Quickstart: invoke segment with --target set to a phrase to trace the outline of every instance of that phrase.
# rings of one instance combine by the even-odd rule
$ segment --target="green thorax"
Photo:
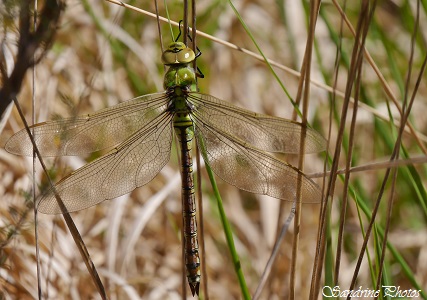
[[[179,42],[175,42],[170,44],[168,48],[162,53],[162,61],[168,68],[164,78],[164,87],[170,96],[172,101],[171,106],[175,115],[174,120],[174,124],[175,128],[180,127],[190,127],[193,125],[189,115],[190,109],[187,104],[186,95],[187,91],[196,91],[196,75],[194,69],[189,65],[195,60],[195,53],[183,43]]]

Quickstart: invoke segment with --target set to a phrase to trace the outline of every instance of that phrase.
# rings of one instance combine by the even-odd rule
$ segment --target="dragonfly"
[[[86,209],[103,201],[118,197],[150,182],[170,160],[172,143],[174,134],[179,145],[181,158],[182,195],[185,261],[187,279],[193,295],[198,294],[201,277],[197,229],[195,196],[193,180],[192,148],[194,138],[205,162],[219,178],[239,189],[280,199],[305,203],[319,203],[323,197],[319,186],[297,168],[275,157],[272,153],[300,153],[301,141],[304,135],[305,144],[304,153],[313,153],[323,151],[326,144],[324,138],[315,130],[298,122],[257,113],[238,107],[208,94],[197,92],[196,81],[197,73],[191,65],[197,56],[194,51],[181,42],[174,41],[162,54],[162,62],[167,68],[164,78],[164,91],[138,97],[101,110],[92,114],[39,123],[30,127],[40,154],[45,157],[56,156],[81,155],[105,149],[113,148],[104,155],[74,171],[39,196],[36,202],[37,210],[44,214],[62,214],[64,205],[68,213]],[[23,129],[12,136],[4,147],[12,154],[33,156],[33,146],[27,132]],[[63,204],[58,203],[55,194],[59,195]]]

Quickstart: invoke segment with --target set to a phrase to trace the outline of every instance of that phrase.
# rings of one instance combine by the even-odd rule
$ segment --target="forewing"
[[[75,171],[57,183],[54,187],[60,196],[68,212],[82,210],[106,200],[114,198],[130,192],[137,187],[144,185],[153,179],[169,160],[170,156],[172,136],[172,130],[171,115],[164,113],[130,137],[124,142],[107,154]],[[37,208],[41,213],[54,214],[62,213],[52,189],[40,197]]]
[[[157,93],[139,97],[99,111],[93,114],[35,124],[29,128],[34,131],[34,135],[37,146],[42,156],[80,155],[115,146],[130,137],[141,128],[148,124],[162,112],[165,111],[168,99],[164,93]],[[5,145],[5,149],[10,153],[29,156],[33,155],[33,147],[25,128],[11,137]]]
[[[188,99],[191,103],[193,107],[193,114],[211,126],[216,128],[221,131],[238,138],[261,150],[271,152],[294,153],[300,153],[300,145],[303,129],[305,129],[306,136],[305,141],[305,153],[315,153],[325,150],[326,146],[326,141],[318,132],[310,128],[304,126],[300,123],[285,119],[256,113],[237,107],[227,102],[206,94],[194,93],[190,93]]]
[[[296,168],[262,151],[253,147],[241,140],[231,136],[226,132],[212,127],[202,119],[195,118],[195,126],[196,138],[205,162],[211,167],[215,174],[230,184],[234,185],[240,189],[254,193],[268,195],[280,199],[290,201],[300,201],[304,203],[319,203],[322,198],[321,191],[315,183]],[[298,185],[301,187],[301,198],[297,198]]]

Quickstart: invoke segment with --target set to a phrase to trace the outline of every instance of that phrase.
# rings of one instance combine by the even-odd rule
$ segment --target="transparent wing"
[[[165,109],[168,100],[165,93],[157,93],[139,97],[99,111],[93,114],[35,124],[29,128],[34,130],[36,143],[42,156],[80,155],[115,146],[125,140],[154,119]],[[31,141],[25,129],[23,129],[11,137],[5,145],[5,149],[9,152],[14,154],[31,156],[33,150]]]
[[[271,152],[294,153],[300,153],[300,149],[301,133],[303,129],[303,125],[297,122],[281,118],[255,113],[235,106],[227,102],[206,94],[194,93],[189,93],[188,100],[193,106],[193,112],[198,118],[203,119],[206,124],[239,139],[244,141],[261,150]],[[326,146],[326,141],[318,132],[305,126],[306,133],[305,146],[305,153],[315,153],[325,150]]]
[[[227,182],[241,189],[254,193],[268,195],[280,199],[290,201],[300,201],[304,203],[319,203],[322,198],[321,190],[312,180],[307,177],[298,169],[282,161],[275,158],[269,154],[253,147],[241,139],[231,135],[227,132],[222,130],[214,126],[202,116],[195,112],[194,118],[196,139],[206,163],[211,167],[215,174]],[[301,187],[301,199],[297,199],[297,191],[299,184]]]
[[[103,201],[117,197],[132,191],[137,187],[144,185],[153,179],[169,160],[170,156],[172,136],[172,115],[166,112],[155,118],[152,122],[141,129],[107,154],[75,171],[57,183],[55,188],[65,205],[66,209],[70,212],[81,210],[97,204]],[[37,209],[42,213],[53,214],[62,213],[52,189],[42,195],[38,203]]]

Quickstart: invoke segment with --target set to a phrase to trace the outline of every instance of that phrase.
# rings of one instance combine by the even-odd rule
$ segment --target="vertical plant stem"
[[[311,61],[314,36],[318,12],[320,7],[320,1],[312,0],[311,2],[309,28],[303,64],[304,73],[304,77],[300,77],[300,81],[299,85],[298,94],[296,98],[296,103],[298,103],[301,98],[302,87],[304,86],[303,103],[301,119],[303,125],[307,124],[308,102],[310,91]],[[295,299],[295,281],[297,261],[298,257],[299,233],[301,218],[301,208],[302,184],[301,186],[302,179],[300,174],[297,187],[296,204],[294,224],[295,231],[293,236],[292,253],[290,276],[289,299]],[[298,168],[303,171],[304,165],[304,158],[306,134],[305,126],[301,132],[300,150],[299,153]]]
[[[38,300],[42,299],[41,279],[41,275],[40,268],[41,270],[40,261],[39,245],[38,226],[38,213],[36,203],[36,184],[35,180],[36,176],[36,152],[33,148],[33,156],[32,165],[33,169],[32,180],[33,204],[34,214],[34,228],[35,240],[36,260],[37,276],[37,280]],[[36,96],[35,98],[36,88],[35,82],[36,72],[36,67],[33,65],[32,72],[32,124],[36,124],[35,106]],[[38,4],[37,0],[34,0],[34,12],[33,21],[34,31],[37,27],[37,10]],[[32,57],[35,61],[35,52]],[[32,133],[34,137],[34,129],[32,129]]]
[[[245,278],[242,271],[241,266],[240,260],[236,251],[231,228],[229,223],[223,206],[222,199],[215,180],[214,175],[209,165],[206,163],[206,168],[213,190],[216,199],[221,220],[223,226],[226,239],[231,256],[234,268],[238,279],[242,294],[243,299],[250,299],[250,295],[246,283]]]

